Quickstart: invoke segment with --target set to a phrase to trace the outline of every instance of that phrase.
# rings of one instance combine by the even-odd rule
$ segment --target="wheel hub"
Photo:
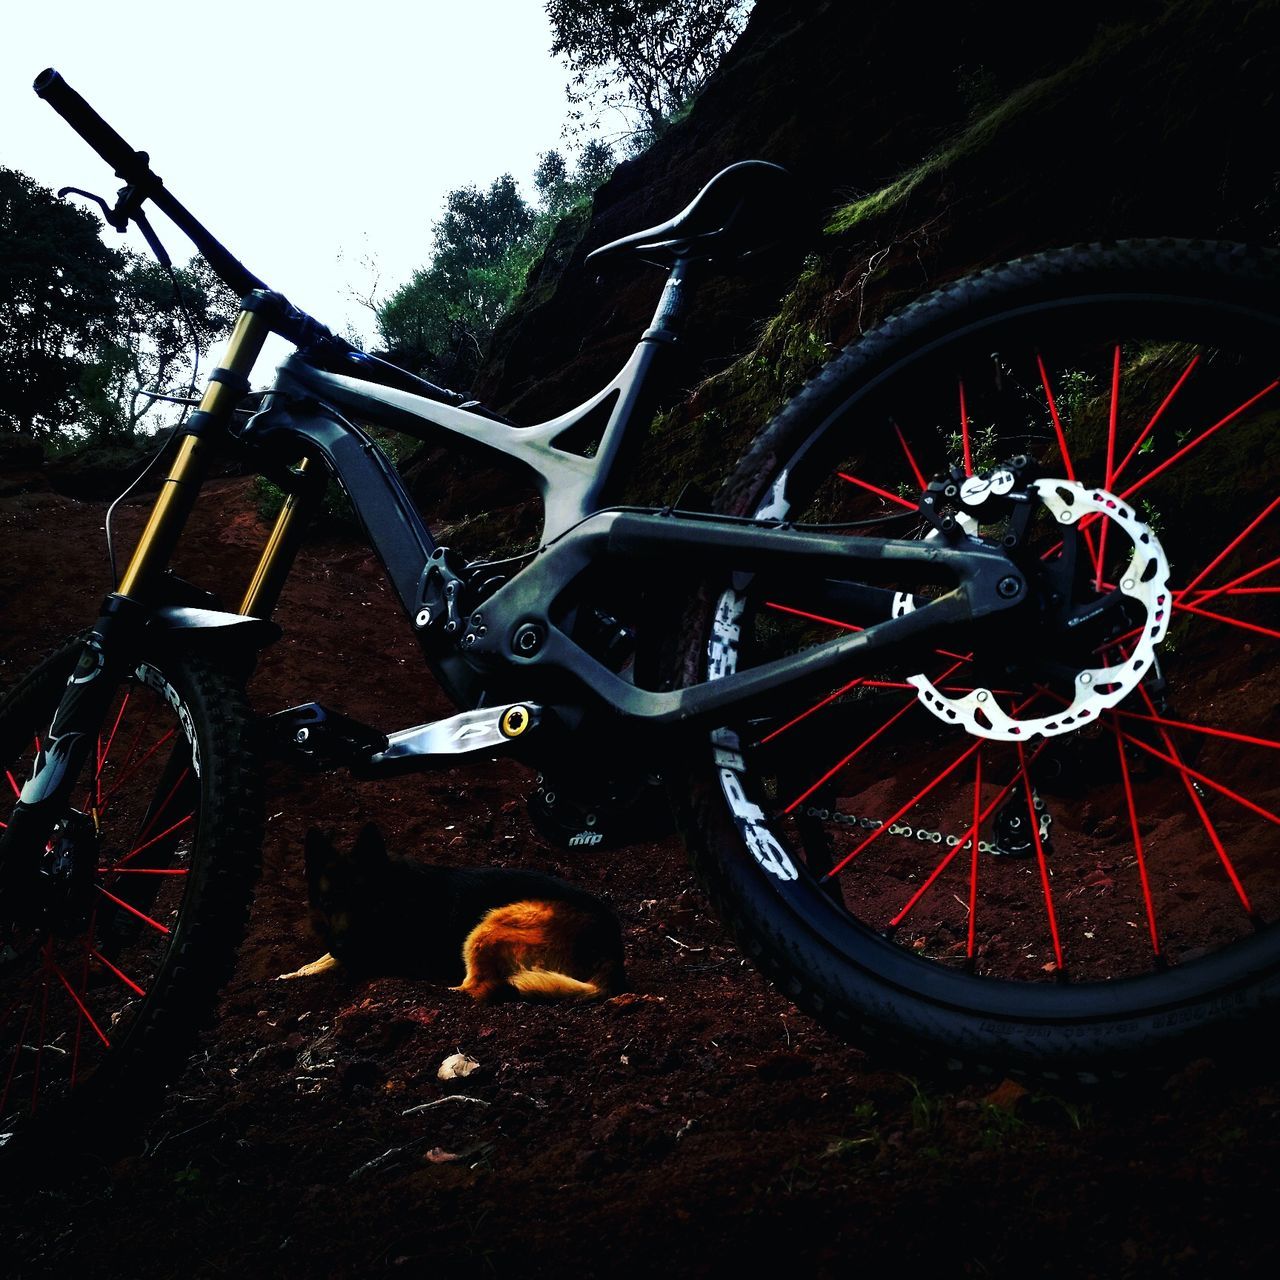
[[[86,927],[92,906],[97,860],[97,834],[92,817],[73,809],[55,828],[33,885],[33,902],[43,926],[62,936],[76,936]]]
[[[1103,710],[1120,702],[1139,684],[1153,666],[1156,648],[1166,635],[1170,618],[1169,561],[1150,526],[1139,520],[1130,505],[1109,492],[1063,479],[1043,478],[1029,482],[1027,490],[1060,526],[1084,528],[1091,524],[1104,540],[1108,531],[1126,538],[1133,549],[1113,591],[1142,612],[1142,619],[1134,647],[1124,660],[1108,665],[1081,665],[1074,672],[1072,696],[1066,704],[1042,716],[1024,716],[1004,711],[989,688],[979,686],[960,696],[945,695],[924,673],[907,677],[924,706],[940,720],[961,727],[974,736],[1010,741],[1065,734],[1093,722]],[[999,472],[987,486],[975,486],[967,501],[981,503],[1007,473]],[[1087,615],[1067,619],[1066,627],[1078,625]]]

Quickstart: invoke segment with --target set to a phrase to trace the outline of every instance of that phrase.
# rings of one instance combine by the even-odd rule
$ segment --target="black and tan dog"
[[[356,976],[406,976],[446,982],[477,1000],[539,996],[586,1000],[621,992],[625,982],[621,932],[616,916],[599,898],[552,876],[526,870],[445,868],[389,855],[379,829],[365,825],[349,854],[338,850],[329,836],[313,828],[306,837],[305,862],[312,926],[329,950],[324,957],[280,978],[293,979],[322,973],[339,966]]]

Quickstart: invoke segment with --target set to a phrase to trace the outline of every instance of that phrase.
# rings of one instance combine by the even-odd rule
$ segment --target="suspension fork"
[[[327,481],[323,468],[312,458],[303,458],[296,469],[299,484],[286,497],[237,610],[241,614],[265,619],[269,619],[275,607],[304,535],[309,517],[317,505]]]
[[[271,326],[265,316],[242,309],[227,347],[224,364],[212,373],[198,410],[192,414],[181,435],[179,448],[118,589],[105,599],[101,613],[84,644],[27,782],[0,838],[0,903],[7,904],[11,894],[29,881],[59,819],[66,813],[74,786],[89,757],[117,687],[137,658],[139,640],[158,586],[195,503],[219,439],[224,437],[231,415],[248,386],[248,378]]]

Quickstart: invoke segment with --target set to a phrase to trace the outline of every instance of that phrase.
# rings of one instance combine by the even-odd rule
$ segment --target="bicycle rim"
[[[202,845],[202,758],[193,716],[186,699],[157,666],[146,663],[123,684],[104,723],[72,809],[58,827],[43,858],[37,896],[8,928],[0,964],[0,1125],[7,1133],[31,1119],[59,1113],[62,1105],[112,1074],[137,1046],[167,980],[170,963],[180,941]],[[54,661],[43,678],[7,701],[0,722],[0,785],[14,797],[32,771],[44,731],[60,698],[66,673]]]
[[[917,505],[931,476],[984,474],[1016,455],[1029,457],[1039,473],[1102,488],[1130,505],[1167,551],[1173,615],[1151,669],[1121,703],[1072,733],[1008,742],[973,735],[928,713],[907,679],[922,673],[950,698],[987,687],[1007,713],[1051,711],[1071,695],[1063,674],[1097,648],[1124,657],[1139,619],[1116,611],[1086,647],[1000,626],[846,681],[825,694],[718,733],[721,797],[782,907],[833,952],[848,956],[892,986],[943,1007],[1026,1021],[1105,1020],[1182,1004],[1248,982],[1280,956],[1280,788],[1274,774],[1280,631],[1280,388],[1274,319],[1228,302],[1155,288],[1073,296],[1069,280],[1058,297],[987,310],[882,364],[875,376],[792,440],[744,510],[793,522],[895,537],[927,536]],[[707,646],[712,674],[740,670],[885,619],[884,609],[832,608],[830,589],[798,581],[758,580],[717,600],[738,629],[731,642],[712,631]],[[1114,587],[1121,537],[1101,519],[1079,536],[1082,572],[1100,601]],[[1047,563],[1061,555],[1052,530],[1041,529],[1035,554]]]

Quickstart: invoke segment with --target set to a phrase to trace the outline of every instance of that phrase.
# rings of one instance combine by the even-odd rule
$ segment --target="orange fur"
[[[584,982],[562,973],[538,968],[527,968],[512,974],[508,980],[509,984],[523,995],[586,999],[597,998],[601,993],[601,988],[593,982]]]
[[[602,986],[572,974],[574,944],[588,918],[568,904],[554,901],[518,901],[490,910],[469,933],[462,948],[467,976],[457,989],[480,1001],[506,994],[591,998],[602,994]]]

